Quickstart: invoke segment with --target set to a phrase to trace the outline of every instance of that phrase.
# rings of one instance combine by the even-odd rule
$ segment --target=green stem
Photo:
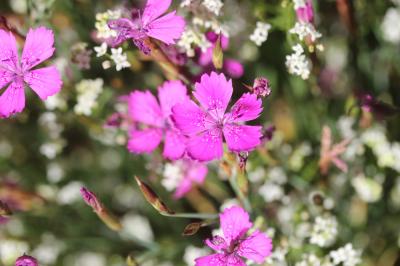
[[[202,213],[180,213],[172,214],[161,212],[159,213],[163,215],[163,216],[179,218],[199,219],[205,219],[203,220],[212,219],[216,219],[218,218],[218,214]]]

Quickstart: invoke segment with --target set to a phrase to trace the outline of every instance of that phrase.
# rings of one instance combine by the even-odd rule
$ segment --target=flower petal
[[[216,119],[221,119],[226,109],[232,95],[233,89],[231,80],[228,81],[222,72],[219,76],[216,72],[211,72],[211,75],[203,74],[201,77],[200,82],[195,84],[195,90],[193,94],[200,103],[202,107],[206,109],[208,113]]]
[[[262,131],[262,127],[260,126],[236,125],[234,124],[225,124],[223,130],[224,136],[229,149],[232,151],[238,152],[245,151],[249,151],[257,147],[261,143]]]
[[[18,57],[17,46],[15,38],[11,32],[7,32],[3,30],[0,29],[0,48],[1,46],[0,53],[0,68],[2,68],[9,71],[13,71],[16,67],[18,63]]]
[[[142,21],[142,25],[146,26],[148,23],[154,20],[159,17],[168,10],[168,9],[171,4],[172,0],[148,0],[144,9],[143,13],[141,17]]]
[[[133,37],[139,38],[142,37],[139,30],[138,26],[133,23],[130,19],[124,18],[119,18],[121,19],[109,20],[108,23],[108,27],[113,30],[117,31],[117,35],[112,41],[112,46],[114,47],[120,44],[126,40]]]
[[[151,37],[159,40],[167,44],[175,44],[176,40],[180,38],[184,30],[186,24],[184,20],[181,16],[176,15],[176,11],[173,11],[149,23],[145,28],[147,35]]]
[[[13,73],[7,70],[1,70],[0,68],[0,89],[1,89],[11,82],[13,77]]]
[[[162,137],[162,131],[159,129],[146,129],[141,131],[133,130],[130,133],[130,137],[128,143],[128,150],[133,153],[149,153],[156,149],[159,144],[160,144]]]
[[[54,36],[53,31],[44,27],[39,27],[35,29],[30,29],[27,35],[21,59],[22,69],[26,70],[30,69],[35,66],[46,60],[52,56],[55,50],[53,46],[54,42]]]
[[[181,103],[175,105],[172,109],[172,119],[175,125],[183,134],[187,135],[191,135],[196,134],[202,131],[206,130],[214,125],[215,121],[210,117],[202,110],[191,100],[188,100]]]
[[[235,78],[239,78],[242,76],[243,76],[244,71],[244,67],[243,66],[239,61],[232,59],[225,59],[223,63],[223,68],[224,70],[230,77]]]
[[[196,259],[195,262],[195,266],[227,266],[227,257],[223,254],[211,254],[213,255],[204,256]]]
[[[228,244],[226,243],[224,238],[220,236],[215,236],[211,239],[206,239],[205,243],[206,243],[207,247],[208,246],[212,249],[216,251],[222,251],[225,249],[229,248]]]
[[[24,86],[22,82],[12,82],[6,90],[4,91],[0,97],[0,117],[2,118],[6,118],[16,113],[20,112],[24,109],[25,105],[25,101]]]
[[[246,93],[242,95],[242,96],[232,107],[230,113],[225,116],[229,117],[229,121],[236,122],[241,122],[253,120],[257,118],[259,118],[258,117],[262,111],[262,103],[261,99],[257,99],[257,96],[254,94]]]
[[[237,253],[241,256],[254,261],[260,264],[264,262],[265,258],[271,254],[272,250],[272,242],[270,238],[263,233],[257,230],[257,231],[253,232],[250,236],[240,243]]]
[[[190,136],[187,143],[187,151],[189,156],[193,159],[200,161],[209,161],[214,159],[218,159],[222,157],[223,153],[222,133],[220,129],[214,128],[215,129],[210,129],[202,132],[196,135]]]
[[[248,213],[242,208],[238,206],[234,206],[224,210],[220,215],[220,222],[221,228],[224,234],[225,239],[229,247],[230,243],[243,236],[253,224],[250,222]]]
[[[186,141],[184,136],[177,130],[173,129],[166,131],[166,133],[164,145],[163,156],[171,160],[176,160],[180,158],[184,155],[186,147],[185,142]]]
[[[48,97],[53,95],[59,92],[62,86],[62,82],[60,72],[53,66],[49,66],[51,67],[46,67],[29,71],[24,77],[24,81],[29,84],[33,91],[35,91],[42,100],[46,100]]]
[[[173,106],[188,99],[186,86],[180,81],[178,80],[174,80],[176,81],[167,81],[163,83],[163,85],[158,88],[158,98],[160,102],[161,109],[163,113],[164,117],[168,117],[172,112],[171,110]]]
[[[162,113],[159,105],[155,97],[151,93],[150,91],[135,91],[130,94],[128,104],[129,114],[132,120],[136,122],[140,122],[144,124],[156,126],[162,126],[163,119],[162,118]]]

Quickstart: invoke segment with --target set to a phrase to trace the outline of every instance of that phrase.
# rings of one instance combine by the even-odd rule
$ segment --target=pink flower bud
[[[257,95],[259,97],[268,97],[271,93],[271,89],[269,84],[269,80],[263,77],[259,77],[255,79],[253,87],[253,93]]]
[[[301,22],[313,23],[314,17],[314,12],[312,2],[311,0],[308,0],[305,5],[305,6],[297,8],[296,11],[297,19]]]
[[[95,194],[84,187],[83,186],[80,190],[80,192],[85,202],[94,209],[95,212],[99,212],[103,209],[102,205],[98,199],[97,198]]]
[[[15,265],[16,266],[37,266],[39,265],[36,259],[33,257],[27,255],[23,255],[16,260]]]

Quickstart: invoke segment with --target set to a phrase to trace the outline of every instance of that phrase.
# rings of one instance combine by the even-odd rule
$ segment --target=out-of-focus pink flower
[[[146,54],[150,54],[150,49],[145,45],[144,40],[145,38],[150,37],[157,39],[167,44],[175,44],[176,40],[179,39],[185,27],[185,20],[180,16],[176,15],[176,10],[162,16],[167,11],[171,4],[172,0],[148,0],[143,12],[144,13],[136,12],[132,12],[131,18],[122,18],[114,20],[110,20],[108,24],[111,29],[117,31],[118,36],[114,39],[113,46],[117,45],[128,39],[132,39],[134,43],[140,50]]]
[[[312,0],[307,0],[305,3],[305,5],[296,9],[296,13],[298,21],[302,22],[313,23],[314,17],[314,12],[313,7]]]
[[[208,48],[205,52],[200,52],[198,60],[199,65],[203,66],[204,69],[203,72],[209,72],[215,68],[213,68],[212,59],[213,49],[214,49],[218,40],[219,35],[214,32],[208,32],[206,35],[207,40],[211,42],[212,46]],[[237,60],[228,58],[224,59],[223,66],[223,71],[227,73],[230,77],[235,78],[239,78],[243,75],[244,71],[243,65]],[[221,47],[223,51],[228,49],[229,43],[229,38],[224,35],[221,35]]]
[[[346,139],[337,144],[332,145],[332,140],[331,131],[328,126],[324,126],[322,131],[321,142],[321,147],[319,164],[320,170],[323,175],[327,175],[331,162],[342,171],[347,173],[348,168],[345,162],[338,157],[346,151],[346,146],[349,144],[350,140]]]
[[[272,240],[267,236],[258,230],[255,231],[248,236],[246,236],[248,230],[252,227],[252,223],[250,222],[248,213],[239,206],[235,206],[224,210],[224,211],[220,216],[220,223],[223,234],[223,236],[215,236],[211,239],[206,239],[206,244],[218,253],[198,258],[195,261],[195,266],[208,266],[212,265],[219,266],[245,266],[246,264],[242,258],[248,259],[260,264],[264,262],[266,258],[272,253]]]
[[[271,94],[271,90],[269,82],[269,80],[263,77],[259,77],[255,79],[253,86],[253,93],[257,95],[259,97],[267,97]]]
[[[39,265],[36,259],[33,257],[27,255],[23,255],[16,260],[15,265],[16,266],[37,266]]]
[[[254,120],[259,116],[262,110],[261,101],[256,95],[249,93],[245,93],[232,107],[229,113],[225,113],[232,95],[233,89],[231,80],[227,80],[223,73],[219,75],[213,71],[210,75],[206,74],[202,75],[200,82],[195,84],[195,90],[193,94],[200,104],[199,106],[191,100],[187,100],[181,103],[175,105],[172,109],[172,117],[175,125],[184,135],[188,137],[187,144],[187,153],[192,158],[201,161],[206,161],[221,158],[223,154],[223,138],[225,138],[227,145],[230,150],[235,152],[250,151],[260,144],[260,140],[262,136],[261,130],[262,126],[254,126],[244,125],[243,122]]]
[[[171,112],[171,108],[176,104],[188,100],[186,87],[179,81],[168,81],[158,88],[158,94],[159,104],[155,97],[148,91],[136,91],[131,93],[128,105],[129,115],[132,121],[141,125],[142,129],[133,128],[130,132],[130,138],[128,142],[128,148],[131,152],[138,153],[149,153],[158,147],[162,139],[164,139],[164,144],[163,157],[173,160],[181,158],[185,152],[185,137],[175,127],[170,118]]]
[[[372,113],[379,119],[384,119],[396,114],[400,114],[400,108],[397,107],[392,105],[388,104],[376,99],[376,98],[369,94],[361,93],[360,92],[358,96],[360,103],[361,107],[364,111]]]
[[[103,207],[101,203],[93,192],[84,187],[83,186],[80,190],[80,192],[84,201],[90,206],[92,207],[95,212],[101,212],[103,209]]]
[[[24,88],[26,84],[43,100],[59,92],[62,86],[61,75],[54,65],[37,69],[31,69],[53,56],[55,49],[53,46],[54,42],[54,36],[52,30],[42,27],[34,29],[30,29],[27,36],[20,61],[18,57],[17,46],[15,38],[12,33],[0,29],[0,45],[1,49],[0,58],[0,89],[6,86],[8,86],[0,96],[0,118],[6,118],[23,110],[25,106],[25,97]]]

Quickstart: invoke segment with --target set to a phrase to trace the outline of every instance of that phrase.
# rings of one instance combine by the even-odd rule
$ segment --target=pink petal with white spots
[[[34,70],[29,71],[24,77],[24,81],[31,87],[33,91],[35,91],[42,100],[46,100],[48,97],[53,95],[57,93],[61,90],[62,84],[61,76],[58,70],[53,66],[49,66],[51,67],[46,67]]]
[[[143,13],[141,17],[143,26],[146,26],[151,22],[159,17],[168,10],[168,9],[171,4],[172,0],[148,0],[144,9]]]
[[[1,89],[11,82],[13,77],[13,73],[7,70],[4,70],[0,69],[0,89]]]
[[[253,120],[259,117],[259,116],[262,111],[262,103],[261,99],[257,99],[257,96],[254,94],[246,93],[242,95],[242,96],[233,106],[231,109],[230,113],[225,116],[229,117],[230,122],[231,121],[236,122],[241,122]]]
[[[176,11],[173,11],[149,23],[145,28],[147,35],[151,37],[159,40],[167,44],[175,44],[177,40],[181,37],[185,27],[185,23],[184,19],[180,16],[176,15]]]
[[[237,239],[241,237],[251,228],[252,224],[249,219],[248,213],[242,208],[238,206],[234,206],[224,210],[220,215],[220,222],[221,228],[224,234],[224,237],[228,245],[230,245],[231,241],[235,241]]]
[[[223,153],[222,132],[218,129],[210,129],[192,136],[188,139],[187,146],[187,151],[189,156],[193,159],[200,161],[209,161],[214,159],[218,159],[222,157]]]
[[[234,124],[226,124],[223,128],[223,133],[227,144],[229,149],[236,152],[247,151],[253,150],[255,148],[261,143],[262,131],[262,127],[260,126],[236,125]]]
[[[128,106],[129,114],[131,119],[136,122],[140,122],[147,125],[158,126],[162,126],[163,118],[161,110],[156,98],[152,95],[150,91],[136,91],[131,93],[128,101]]]
[[[22,82],[12,82],[6,90],[4,91],[0,97],[0,117],[2,118],[6,118],[16,113],[20,112],[24,109],[25,105],[25,101],[24,86]]]
[[[216,119],[221,119],[223,116],[232,95],[233,89],[231,80],[228,81],[222,72],[219,76],[216,72],[212,72],[210,75],[206,74],[202,75],[200,82],[195,84],[195,90],[193,94],[200,103],[203,108],[213,117]]]
[[[155,150],[160,143],[162,138],[162,130],[158,129],[153,129],[149,128],[151,129],[140,130],[142,131],[132,130],[130,133],[130,137],[128,143],[128,150],[133,153],[149,153]]]
[[[191,100],[187,100],[182,103],[176,104],[172,109],[172,119],[175,125],[183,134],[188,135],[193,135],[208,129],[213,126],[214,126],[215,122],[210,116],[201,109]]]
[[[186,86],[180,81],[179,80],[175,80],[173,81],[167,81],[163,83],[163,85],[158,88],[158,98],[160,102],[161,109],[165,118],[172,114],[172,107],[178,103],[182,102],[188,99]]]
[[[44,27],[40,27],[35,29],[30,29],[27,35],[21,59],[22,69],[26,70],[30,69],[35,66],[46,60],[52,56],[55,50],[53,46],[54,42],[54,36],[53,31]]]
[[[266,258],[271,254],[272,250],[272,242],[270,238],[263,233],[257,230],[257,231],[253,232],[250,236],[240,243],[237,253],[241,256],[254,261],[260,264],[263,263]]]
[[[176,160],[180,158],[184,155],[186,147],[185,142],[186,140],[184,136],[178,131],[174,129],[170,129],[166,133],[164,144],[163,156],[168,159],[172,160]]]
[[[5,30],[0,29],[0,69],[4,71],[5,70],[12,71],[16,70],[18,62],[18,57],[17,44],[15,38],[11,32],[3,31]]]

